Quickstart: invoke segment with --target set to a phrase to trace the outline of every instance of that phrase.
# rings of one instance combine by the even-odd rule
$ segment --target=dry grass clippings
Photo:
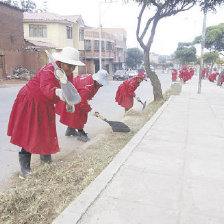
[[[131,128],[131,132],[127,133],[121,133],[111,132],[101,138],[89,146],[84,150],[78,153],[76,152],[72,152],[67,161],[59,161],[37,167],[34,167],[32,172],[26,180],[19,180],[19,178],[15,178],[14,186],[5,192],[0,193],[0,223],[3,224],[33,224],[40,223],[48,224],[62,212],[65,207],[81,193],[83,189],[89,185],[111,161],[115,156],[154,114],[165,101],[172,95],[178,95],[181,91],[181,83],[174,83],[169,90],[164,93],[164,100],[159,102],[153,102],[149,103],[143,112],[131,110],[126,113],[126,118],[125,123]]]

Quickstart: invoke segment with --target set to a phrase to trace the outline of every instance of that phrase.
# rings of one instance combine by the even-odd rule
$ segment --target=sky
[[[137,4],[132,2],[127,4],[120,0],[65,0],[61,1],[51,0],[47,0],[48,4],[48,12],[57,13],[63,15],[81,15],[86,25],[94,27],[99,27],[99,18],[101,18],[102,27],[123,28],[127,31],[127,48],[136,47],[140,47],[136,39],[136,35],[137,19],[140,9]],[[162,19],[158,24],[151,51],[163,55],[172,55],[176,49],[179,42],[189,42],[193,41],[195,37],[201,35],[203,22],[203,14],[198,7],[196,7],[185,12],[182,12],[174,16]],[[224,6],[217,9],[217,13],[208,13],[207,18],[207,26],[216,25],[224,22]],[[43,0],[34,0],[39,7],[42,4]],[[197,54],[200,55],[200,47],[199,45]],[[101,13],[99,13],[99,8],[101,9]]]

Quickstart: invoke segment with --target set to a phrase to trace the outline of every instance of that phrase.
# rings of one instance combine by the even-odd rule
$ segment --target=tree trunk
[[[149,53],[148,51],[144,50],[144,61],[146,72],[146,73],[149,77],[152,85],[153,87],[154,102],[155,101],[159,101],[163,99],[162,91],[161,86],[160,79],[159,81],[158,77],[155,72],[151,70],[150,66]]]

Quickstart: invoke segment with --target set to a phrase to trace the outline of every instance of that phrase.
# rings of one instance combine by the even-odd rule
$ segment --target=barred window
[[[104,52],[105,50],[104,41],[101,41],[101,51]]]
[[[0,55],[0,69],[3,69],[3,55]]]
[[[45,37],[43,38],[47,37],[47,26],[45,25],[29,25],[29,36],[32,37]]]
[[[91,51],[91,40],[84,40],[84,49],[88,51]]]
[[[67,39],[72,39],[72,27],[68,26],[66,26],[67,35]]]
[[[94,40],[94,51],[99,51],[99,41],[98,40]]]
[[[107,41],[106,44],[106,50],[108,51],[112,51],[113,50],[113,46],[112,42]]]

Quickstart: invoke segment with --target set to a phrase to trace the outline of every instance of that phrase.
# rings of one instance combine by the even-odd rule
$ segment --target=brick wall
[[[11,74],[14,68],[18,65],[23,65],[24,60],[23,55],[23,46],[24,42],[23,31],[23,11],[15,7],[7,5],[6,3],[0,2],[0,53],[4,58],[4,64],[2,69],[1,67],[0,78],[5,78],[7,74]]]
[[[31,71],[35,73],[41,69],[42,67],[48,63],[46,59],[46,55],[44,51],[29,50],[25,50],[24,53],[24,62],[23,67],[24,67]]]
[[[0,49],[3,50],[21,50],[23,46],[24,42],[23,29],[23,12],[20,10],[14,7],[9,6],[1,2],[0,3],[0,32]]]

